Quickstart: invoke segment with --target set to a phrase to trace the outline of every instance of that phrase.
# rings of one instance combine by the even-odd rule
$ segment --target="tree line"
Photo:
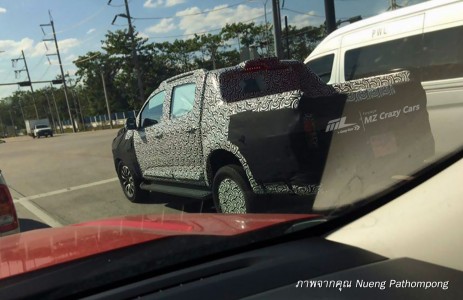
[[[164,80],[180,73],[200,68],[215,69],[238,64],[241,60],[239,49],[252,47],[260,57],[274,56],[274,52],[272,27],[268,25],[251,23],[235,23],[224,26],[218,33],[196,34],[187,39],[177,39],[172,42],[151,42],[136,32],[135,37],[135,46],[141,71],[145,98]],[[103,85],[104,81],[111,111],[116,112],[140,109],[143,103],[139,102],[137,79],[132,58],[132,43],[128,36],[128,30],[107,31],[100,51],[91,51],[77,58],[74,62],[77,68],[76,78],[65,77],[68,88],[68,101],[73,118],[81,122],[84,117],[107,113]],[[36,90],[33,96],[30,91],[19,90],[0,102],[0,127],[15,125],[19,128],[24,128],[24,119],[36,119],[36,107],[39,118],[58,119],[57,112],[62,120],[69,120],[69,114],[62,87],[48,86]],[[290,25],[282,37],[285,58],[304,60],[323,38],[325,30],[323,25],[318,27],[310,26],[298,28]]]

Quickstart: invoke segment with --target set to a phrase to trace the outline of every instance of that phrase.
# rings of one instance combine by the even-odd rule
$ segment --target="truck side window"
[[[330,54],[313,60],[308,62],[307,65],[311,70],[321,78],[323,82],[327,83],[330,80],[332,71],[334,58],[334,54]]]
[[[165,91],[163,91],[151,96],[148,102],[143,109],[140,120],[142,125],[140,126],[145,127],[154,125],[160,122],[163,111],[163,105],[165,97]]]
[[[448,79],[453,78],[463,77],[463,39],[454,37],[459,37],[463,36],[463,26],[440,30],[424,34],[423,49],[425,63],[422,68],[422,77],[423,81]]]
[[[346,81],[384,74],[396,69],[401,69],[416,70],[419,68],[422,55],[422,35],[416,35],[390,41],[359,48],[346,51],[344,61],[344,75]]]
[[[195,98],[195,90],[196,86],[195,83],[189,83],[174,87],[172,96],[171,109],[171,118],[177,118],[186,114],[193,109],[194,102]]]

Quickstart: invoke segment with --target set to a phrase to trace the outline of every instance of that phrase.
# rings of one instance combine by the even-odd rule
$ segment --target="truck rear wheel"
[[[251,188],[246,176],[244,169],[242,167],[235,165],[227,165],[218,170],[214,178],[212,187],[214,204],[218,213],[235,213],[239,214],[252,212],[253,208],[253,203],[255,199],[255,195]]]

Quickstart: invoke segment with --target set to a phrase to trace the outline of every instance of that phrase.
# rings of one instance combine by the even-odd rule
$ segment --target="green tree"
[[[321,41],[324,37],[325,27],[322,25],[318,27],[311,26],[307,26],[302,28],[298,28],[293,26],[289,26],[288,35],[284,34],[283,37],[283,48],[285,52],[285,57],[288,57],[288,50],[286,41],[287,37],[289,41],[289,53],[290,58],[295,59],[302,61],[310,54]]]

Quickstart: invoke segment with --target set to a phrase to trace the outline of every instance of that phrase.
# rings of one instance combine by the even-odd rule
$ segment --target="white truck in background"
[[[44,118],[46,119],[25,120],[26,131],[28,135],[32,136],[34,138],[39,138],[42,136],[48,137],[48,136],[52,137],[53,135],[53,131],[50,125],[49,118]]]

